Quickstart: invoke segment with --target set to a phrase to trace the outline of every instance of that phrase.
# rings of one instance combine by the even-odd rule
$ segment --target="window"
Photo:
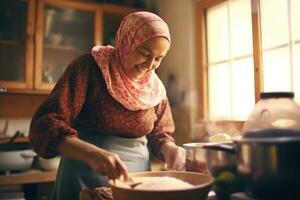
[[[261,12],[262,47],[263,63],[263,77],[264,81],[263,88],[264,91],[276,91],[280,90],[285,91],[294,91],[296,94],[296,101],[300,102],[300,64],[299,60],[300,52],[300,30],[299,25],[296,27],[296,19],[300,19],[300,14],[298,10],[300,9],[300,0],[261,0],[260,6]]]
[[[300,0],[232,0],[220,1],[202,0],[197,3],[197,22],[199,54],[198,55],[202,83],[201,92],[202,117],[212,120],[225,120],[242,121],[246,120],[259,97],[259,93],[263,91],[294,91],[296,95],[295,99],[300,103],[300,27],[296,25],[296,19],[300,19],[300,13],[295,11],[300,8]]]

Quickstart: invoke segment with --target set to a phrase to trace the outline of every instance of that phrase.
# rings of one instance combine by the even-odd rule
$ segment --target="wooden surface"
[[[29,139],[26,137],[18,137],[14,139],[14,143],[19,143],[17,144],[21,143],[24,143],[29,142]],[[9,142],[10,141],[12,137],[1,137],[0,140],[0,144],[5,144]]]
[[[1,175],[0,178],[0,186],[3,185],[14,185],[21,184],[38,183],[51,182],[55,181],[57,171],[47,171],[35,170],[31,170],[29,171],[20,173],[16,173],[9,175]]]
[[[12,118],[31,118],[39,106],[44,102],[48,95],[46,94],[18,94],[4,93],[0,93],[0,106],[1,104],[0,113],[0,118],[5,118],[3,119]]]

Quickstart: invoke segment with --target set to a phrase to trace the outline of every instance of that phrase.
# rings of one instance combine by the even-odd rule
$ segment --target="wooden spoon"
[[[144,182],[134,182],[127,184],[133,189],[137,186],[143,183]]]
[[[142,181],[134,181],[130,176],[129,178],[126,182],[124,179],[116,179],[114,180],[114,184],[121,187],[128,187],[128,186],[132,189],[133,189],[137,186],[143,183]]]
[[[134,181],[130,176],[127,182],[126,180],[126,184],[128,185],[133,189],[137,186],[143,183],[142,181]]]

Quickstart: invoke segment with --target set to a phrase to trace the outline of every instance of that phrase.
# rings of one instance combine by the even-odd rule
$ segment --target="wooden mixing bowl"
[[[134,177],[161,177],[165,176],[172,177],[176,178],[194,185],[194,187],[188,189],[166,190],[146,190],[126,188],[124,186],[117,184],[119,181],[115,181],[110,180],[109,183],[112,189],[113,196],[115,200],[176,200],[205,200],[212,186],[213,182],[213,178],[210,176],[205,174],[193,172],[177,171],[154,171],[150,172],[144,172],[130,173],[129,175],[134,181]]]

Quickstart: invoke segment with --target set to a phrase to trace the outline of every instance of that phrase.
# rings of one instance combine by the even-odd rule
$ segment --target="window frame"
[[[195,8],[196,10],[195,15],[196,47],[196,61],[199,71],[198,78],[199,76],[199,81],[198,85],[200,86],[198,91],[199,97],[199,117],[202,119],[208,119],[208,110],[209,106],[208,97],[208,62],[207,57],[206,22],[206,10],[211,7],[229,0],[202,0],[197,2]],[[261,33],[260,8],[260,0],[250,0],[252,13],[251,12],[252,24],[253,50],[254,76],[255,102],[259,101],[259,95],[262,90],[263,86],[262,49],[262,37]]]

